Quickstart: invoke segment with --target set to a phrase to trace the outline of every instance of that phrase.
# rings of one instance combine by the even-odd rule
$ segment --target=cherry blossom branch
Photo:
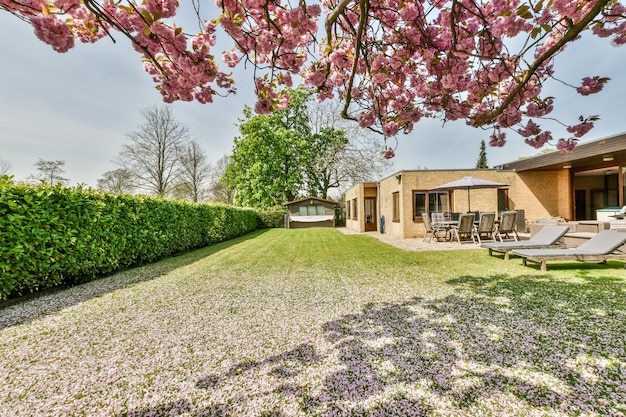
[[[344,104],[344,106],[341,113],[343,118],[349,119],[348,111],[351,100],[351,92],[354,84],[354,80],[357,73],[357,68],[362,46],[362,37],[367,25],[369,6],[369,0],[360,0],[360,11],[361,13],[355,41],[355,48],[354,55],[350,77],[348,83],[346,98]]]
[[[559,51],[569,42],[575,39],[597,15],[601,13],[610,0],[599,0],[594,6],[581,20],[569,27],[565,35],[543,54],[538,58],[534,62],[526,71],[524,76],[512,93],[507,96],[501,105],[497,108],[495,112],[479,121],[478,124],[484,125],[493,123],[499,115],[501,115],[521,92],[525,86],[535,74],[542,65]]]

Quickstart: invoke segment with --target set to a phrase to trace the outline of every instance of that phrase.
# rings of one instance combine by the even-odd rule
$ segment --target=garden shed
[[[291,228],[327,227],[335,227],[335,210],[339,203],[329,200],[313,197],[309,197],[285,203],[288,209],[288,213],[285,219],[285,228]]]

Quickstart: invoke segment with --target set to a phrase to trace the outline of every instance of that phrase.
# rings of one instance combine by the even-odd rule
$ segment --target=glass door
[[[365,221],[365,231],[377,231],[376,208],[376,198],[372,197],[369,197],[364,199]]]

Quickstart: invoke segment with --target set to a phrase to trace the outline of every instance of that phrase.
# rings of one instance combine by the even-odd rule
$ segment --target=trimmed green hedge
[[[259,209],[257,210],[258,222],[258,229],[277,228],[285,228],[285,216],[289,211],[284,207],[278,207]]]
[[[166,200],[141,196],[107,194],[89,189],[38,186],[15,184],[8,177],[0,179],[0,300],[66,284],[82,282],[132,266],[151,262],[164,257],[237,237],[255,230],[259,224],[255,210],[229,206]]]

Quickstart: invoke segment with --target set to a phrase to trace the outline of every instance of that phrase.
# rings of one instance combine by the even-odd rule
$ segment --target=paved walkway
[[[383,242],[407,251],[422,251],[445,250],[458,250],[481,249],[480,245],[472,242],[462,242],[460,245],[457,241],[447,242],[439,242],[434,239],[429,243],[427,242],[423,242],[423,238],[420,237],[416,238],[402,239],[396,238],[387,234],[382,234],[377,231],[360,233],[342,227],[336,229],[346,234],[363,234],[377,239]],[[520,238],[524,239],[528,238],[526,234],[520,233]]]
[[[416,238],[402,239],[396,238],[387,234],[382,234],[376,231],[361,233],[344,228],[336,228],[340,231],[346,234],[363,234],[377,239],[383,242],[407,251],[422,251],[445,250],[455,250],[476,249],[480,249],[480,245],[469,242],[462,242],[460,245],[457,241],[449,242],[437,242],[434,238],[430,243],[424,242],[422,237]]]

